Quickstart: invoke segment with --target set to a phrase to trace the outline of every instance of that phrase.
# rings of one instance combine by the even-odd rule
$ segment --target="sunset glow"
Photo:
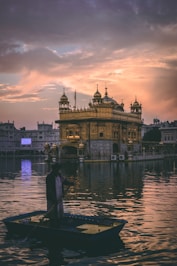
[[[36,128],[37,122],[51,123],[58,119],[58,103],[64,88],[72,107],[74,103],[74,92],[77,91],[77,107],[87,107],[97,88],[103,96],[107,86],[109,96],[114,98],[119,103],[124,102],[125,111],[130,112],[130,105],[136,98],[142,104],[143,112],[142,116],[146,124],[152,123],[153,118],[157,117],[162,121],[172,121],[177,119],[177,34],[177,1],[158,0],[154,1],[148,0],[78,0],[68,1],[60,0],[56,1],[38,0],[34,1],[22,0],[2,0],[0,12],[0,112],[0,122],[14,121],[16,127]]]

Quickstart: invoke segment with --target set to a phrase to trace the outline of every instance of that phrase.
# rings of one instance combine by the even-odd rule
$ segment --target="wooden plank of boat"
[[[36,237],[41,239],[56,238],[72,240],[81,240],[81,241],[106,239],[118,235],[119,233],[127,222],[126,220],[118,219],[105,218],[97,216],[89,216],[77,215],[65,213],[62,222],[59,226],[51,226],[50,222],[48,218],[43,219],[47,211],[34,211],[36,212],[27,213],[7,218],[3,220],[6,226],[9,233],[24,236]]]

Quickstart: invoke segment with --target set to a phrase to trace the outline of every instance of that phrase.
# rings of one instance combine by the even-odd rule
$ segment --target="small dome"
[[[68,100],[68,98],[65,94],[65,92],[63,92],[63,94],[60,99],[59,104],[59,110],[62,111],[69,110],[69,104],[70,104]]]
[[[131,104],[131,111],[132,113],[136,113],[140,114],[142,111],[142,106],[141,105],[137,100],[136,98],[133,104]]]
[[[103,99],[103,103],[107,103],[110,104],[108,103],[113,104],[117,104],[117,103],[114,99],[107,96],[104,96]]]
[[[98,88],[94,95],[94,98],[101,98],[101,94],[98,90]]]
[[[68,98],[65,94],[64,92],[60,99],[60,102],[68,102]]]
[[[124,104],[122,103],[120,104],[116,104],[115,107],[116,110],[123,111],[124,113]]]
[[[94,95],[93,98],[93,104],[96,105],[100,104],[102,100],[101,95],[102,94],[98,91],[98,87],[97,90]]]
[[[133,102],[132,107],[137,108],[135,107],[140,107],[141,105],[135,98],[134,104]]]
[[[105,88],[105,95],[102,100],[103,103],[108,104],[117,105],[117,102],[112,98],[108,97],[107,88]]]

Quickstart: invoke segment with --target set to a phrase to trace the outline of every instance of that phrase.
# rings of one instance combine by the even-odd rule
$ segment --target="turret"
[[[93,100],[93,104],[96,105],[101,103],[102,102],[102,98],[101,94],[98,90],[98,86],[97,85],[97,90],[94,95]]]
[[[133,104],[131,104],[130,109],[131,109],[131,113],[133,113],[140,114],[141,116],[142,112],[142,106],[137,100],[136,98]]]
[[[63,94],[60,99],[59,104],[59,111],[65,110],[69,110],[70,109],[69,106],[70,102],[69,104],[68,98],[65,94],[65,92],[63,92]]]

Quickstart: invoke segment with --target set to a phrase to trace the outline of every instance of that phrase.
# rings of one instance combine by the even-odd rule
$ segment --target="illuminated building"
[[[130,112],[128,113],[124,111],[124,104],[122,103],[118,104],[114,99],[108,96],[107,87],[105,90],[105,95],[102,97],[101,93],[97,90],[94,95],[92,101],[88,104],[88,108],[82,108],[78,109],[76,105],[72,108],[70,107],[70,103],[67,96],[64,92],[59,101],[59,120],[54,121],[59,124],[60,132],[60,158],[81,158],[93,160],[116,160],[117,156],[121,159],[135,152],[141,152],[141,133],[142,121],[141,117],[142,113],[142,105],[135,99],[134,103],[130,105]]]

